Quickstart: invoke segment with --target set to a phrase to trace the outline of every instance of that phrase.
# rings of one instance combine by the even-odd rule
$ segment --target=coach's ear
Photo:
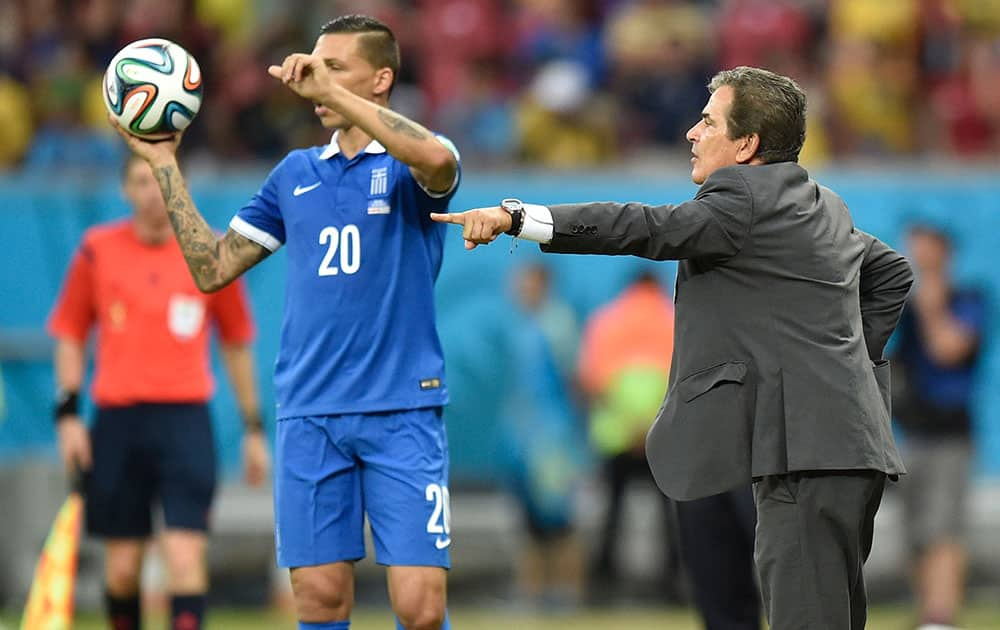
[[[736,159],[739,164],[746,164],[751,162],[756,155],[760,145],[760,136],[755,133],[742,137],[737,152]]]
[[[376,70],[373,81],[373,94],[376,96],[388,96],[394,82],[395,77],[392,69],[387,67]]]

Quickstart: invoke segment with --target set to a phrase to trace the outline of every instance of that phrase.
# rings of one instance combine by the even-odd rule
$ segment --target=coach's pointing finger
[[[430,213],[431,220],[441,223],[464,224],[465,219],[464,217],[465,213]]]
[[[499,207],[489,207],[470,210],[465,212],[444,214],[434,212],[430,215],[432,220],[443,223],[449,223],[463,226],[463,237],[466,241],[466,248],[471,249],[480,244],[488,244],[501,234],[510,229],[512,223],[510,214]]]

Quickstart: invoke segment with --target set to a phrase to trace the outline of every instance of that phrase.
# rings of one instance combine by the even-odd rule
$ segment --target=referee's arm
[[[220,350],[223,362],[236,397],[238,407],[244,424],[243,455],[244,472],[247,483],[253,486],[261,485],[268,472],[269,462],[267,447],[264,437],[258,394],[254,378],[255,371],[252,352],[249,343],[221,343]]]
[[[86,350],[83,342],[67,337],[57,337],[55,345],[54,362],[55,375],[58,390],[55,416],[59,450],[62,461],[67,471],[87,471],[92,466],[92,452],[88,429],[82,421],[79,408],[79,394],[83,385],[86,357]]]

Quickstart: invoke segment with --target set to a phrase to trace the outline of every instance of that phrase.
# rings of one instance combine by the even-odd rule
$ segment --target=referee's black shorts
[[[146,538],[152,533],[151,508],[158,502],[162,507],[166,528],[206,531],[216,483],[216,460],[211,421],[207,403],[142,403],[129,406],[99,408],[91,433],[94,465],[84,479],[86,528],[90,535],[108,538]]]

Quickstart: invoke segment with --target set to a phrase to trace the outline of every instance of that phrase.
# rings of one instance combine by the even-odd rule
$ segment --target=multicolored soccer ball
[[[130,43],[115,55],[105,72],[103,94],[106,107],[122,128],[134,135],[149,140],[162,140],[189,126],[200,107],[203,93],[201,71],[195,59],[181,46],[168,40],[152,38]]]

